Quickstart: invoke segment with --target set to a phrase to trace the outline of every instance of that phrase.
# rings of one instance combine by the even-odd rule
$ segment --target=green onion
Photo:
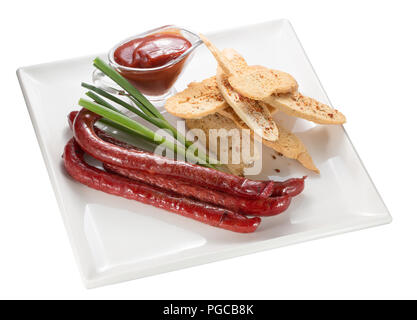
[[[118,100],[123,103],[123,107],[125,103],[126,104],[126,108],[140,116],[149,122],[150,122],[156,126],[163,129],[169,133],[170,135],[174,136],[174,134],[167,128],[166,123],[166,122],[158,118],[152,117],[150,117],[139,111],[130,105],[119,99],[113,96],[114,100]],[[94,93],[90,91],[89,91],[85,94],[99,104],[112,110],[116,112],[121,113],[118,109],[114,107],[106,101]],[[94,87],[90,85],[86,85],[82,84],[82,86],[87,87]],[[202,158],[203,161],[206,158]]]
[[[177,131],[162,115],[157,108],[126,79],[108,64],[98,57],[93,62],[94,66],[101,71],[115,82],[128,93],[128,97],[143,111],[141,112],[125,102],[107,93],[104,96],[117,103],[118,103],[158,127],[163,129],[172,135],[177,140],[186,146],[187,149],[194,143],[186,140],[184,136]],[[207,163],[218,164],[217,160],[212,159],[202,151],[203,155],[196,155]],[[94,91],[100,94],[105,93],[100,88],[95,88],[99,90],[94,90],[95,86],[87,85],[89,89]]]
[[[87,96],[91,98],[96,102],[116,112],[121,112],[116,108],[114,107],[106,101],[97,95],[90,91],[89,90],[86,94]]]
[[[115,82],[121,87],[130,95],[134,98],[141,104],[151,113],[156,117],[163,119],[163,117],[159,111],[150,103],[148,99],[141,94],[133,85],[115,70],[106,63],[101,59],[97,57],[94,61],[94,66],[100,70]]]
[[[171,129],[168,125],[166,120],[147,115],[124,101],[110,94],[103,90],[92,85],[87,84],[82,82],[82,86],[96,92],[110,100],[117,103],[132,112],[149,122],[160,128],[165,129]],[[119,111],[104,100],[90,91],[85,94],[94,100],[101,105],[106,106],[115,111]],[[168,133],[175,137],[174,133],[167,130]]]
[[[119,112],[98,104],[81,98],[78,103],[81,106],[101,116],[110,120],[119,125],[124,127],[157,144],[162,144],[173,151],[176,154],[180,154],[186,159],[187,157],[194,161],[198,163],[199,159],[192,154],[187,152],[185,148],[174,143],[173,143],[144,126]],[[201,163],[201,165],[212,167],[211,164]]]
[[[152,143],[154,146],[155,142],[154,141],[149,139],[145,137],[140,135],[133,131],[110,120],[106,118],[101,118],[98,122],[104,125],[109,126],[115,129],[117,129],[118,132],[121,132],[130,136],[136,137],[134,138],[136,139],[140,139],[142,144],[144,142]]]
[[[140,111],[128,103],[124,101],[101,89],[89,84],[83,83],[82,82],[82,86],[91,90],[114,102],[115,102],[132,112],[158,127],[162,129],[167,129],[167,132],[174,136],[178,140],[177,136],[185,141],[185,137],[180,136],[176,129],[170,125],[168,121],[163,118],[157,118]],[[103,105],[105,105],[94,98],[93,99],[97,102]],[[92,97],[92,94],[86,94],[90,97]],[[193,143],[188,141],[189,146]],[[113,106],[112,109],[116,109]],[[100,100],[104,101],[103,99]],[[110,104],[105,104],[108,105]]]
[[[174,137],[177,140],[188,148],[194,143],[189,141],[180,133],[161,115],[162,118],[157,118],[140,111],[128,103],[101,89],[92,85],[85,83],[80,84],[86,88],[91,90],[112,101],[120,105],[139,116],[156,126],[164,130]],[[104,100],[99,97],[90,91],[85,94],[94,100],[98,103],[104,106],[111,106],[110,109],[118,111],[117,109],[113,107]],[[195,155],[201,159],[208,163],[215,164],[217,163],[217,160],[211,159],[210,157],[200,150],[199,151],[201,154],[196,154],[198,151],[196,150]],[[142,111],[146,110],[143,106]]]
[[[128,103],[103,90],[93,85],[88,84],[83,82],[81,86],[95,92],[104,97],[120,105],[141,117],[143,113],[139,113],[141,112],[135,108]]]

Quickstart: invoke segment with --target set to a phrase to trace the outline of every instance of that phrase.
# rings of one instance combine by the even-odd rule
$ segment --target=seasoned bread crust
[[[218,64],[225,74],[231,86],[240,94],[251,99],[260,100],[275,93],[287,93],[296,91],[298,89],[298,85],[295,79],[289,74],[281,71],[275,70],[260,66],[248,66],[243,57],[233,50],[227,49],[220,53],[219,49],[204,36],[200,34],[200,37],[218,62]]]
[[[272,95],[262,100],[263,102],[289,115],[301,118],[320,124],[342,124],[346,122],[345,116],[339,111],[312,98],[305,96],[297,91],[296,93]]]
[[[217,156],[221,154],[221,148],[228,147],[228,161],[225,165],[232,174],[242,176],[244,175],[244,169],[253,166],[253,161],[259,159],[259,154],[254,146],[253,139],[249,140],[252,158],[248,159],[243,158],[242,151],[240,154],[240,159],[239,163],[235,164],[232,163],[232,137],[228,137],[228,146],[222,146],[218,140],[215,146],[209,142],[210,133],[210,129],[223,129],[230,130],[234,129],[241,130],[241,128],[232,120],[217,113],[203,117],[200,119],[186,119],[186,125],[188,129],[200,129],[204,132],[206,139],[205,143],[208,150],[217,151]],[[239,146],[243,145],[243,136],[240,132],[240,142]],[[217,148],[217,150],[212,149]]]
[[[222,69],[224,73],[228,76],[233,75],[231,74],[239,73],[242,68],[242,67],[246,67],[247,65],[243,58],[240,60],[244,60],[244,65],[240,64],[236,64],[225,56],[224,53],[220,52],[218,48],[214,46],[214,44],[209,41],[204,35],[200,34],[199,35],[200,39],[201,39],[212,54],[216,60],[218,64]]]
[[[280,133],[278,141],[268,141],[262,138],[255,134],[255,138],[261,141],[266,146],[276,151],[286,157],[291,159],[295,159],[301,163],[304,167],[316,173],[321,173],[315,165],[305,146],[299,138],[277,122],[277,126]],[[238,117],[231,107],[227,108],[219,111],[220,114],[234,121],[236,125],[242,129],[248,129],[247,125]]]
[[[229,83],[237,92],[246,97],[257,100],[261,100],[270,106],[289,115],[305,119],[320,124],[342,124],[346,122],[345,116],[339,111],[310,97],[305,96],[297,91],[298,86],[292,76],[283,72],[270,69],[260,66],[248,66],[245,60],[239,53],[232,49],[225,49],[222,53],[233,65],[237,69],[240,65],[239,74],[235,76],[236,72],[228,78]],[[280,80],[283,87],[281,87],[282,91],[274,91],[273,89]],[[255,83],[259,84],[253,87],[246,87]],[[255,79],[249,80],[250,76]],[[263,81],[258,81],[260,77]]]
[[[215,75],[200,82],[191,82],[186,89],[169,98],[165,105],[165,109],[170,113],[174,115],[185,119],[200,118],[209,114],[215,113],[218,110],[227,107],[227,104],[223,98],[218,88]]]
[[[231,86],[240,94],[248,98],[256,100],[261,100],[273,94],[294,92],[298,89],[298,85],[295,79],[290,74],[277,70],[275,70],[260,66],[249,66],[241,71],[240,73],[231,75],[228,79]]]
[[[246,125],[264,139],[270,141],[275,141],[278,139],[279,133],[277,126],[273,120],[268,108],[266,105],[259,104],[257,101],[246,98],[235,92],[228,82],[226,75],[220,67],[218,67],[216,76],[218,87],[223,97],[232,108],[242,121],[246,122]]]

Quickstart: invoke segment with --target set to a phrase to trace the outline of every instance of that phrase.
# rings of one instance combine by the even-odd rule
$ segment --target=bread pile
[[[305,96],[298,91],[298,83],[290,74],[260,66],[249,66],[243,57],[232,49],[226,49],[220,52],[206,37],[199,35],[218,62],[217,75],[199,82],[191,82],[186,89],[169,98],[165,106],[166,110],[173,115],[186,119],[186,124],[189,129],[202,129],[205,133],[208,140],[210,129],[250,129],[253,137],[268,147],[288,158],[297,160],[306,168],[315,172],[319,172],[305,146],[300,139],[272,118],[273,114],[278,111],[320,124],[335,125],[345,123],[346,119],[342,113],[312,98]],[[227,164],[228,168],[233,174],[243,175],[243,168],[250,166],[251,159],[241,159],[241,164]],[[207,145],[211,147],[209,140]]]

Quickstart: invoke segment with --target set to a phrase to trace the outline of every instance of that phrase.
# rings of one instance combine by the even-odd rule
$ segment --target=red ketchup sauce
[[[177,32],[173,31],[167,31],[149,35],[145,37],[131,40],[118,47],[114,52],[114,61],[121,66],[133,68],[138,70],[128,70],[118,67],[118,71],[125,77],[139,90],[144,94],[157,96],[166,93],[172,86],[181,72],[186,60],[186,58],[168,67],[157,70],[142,70],[144,69],[155,68],[163,66],[174,60],[180,56],[192,46],[191,43]]]

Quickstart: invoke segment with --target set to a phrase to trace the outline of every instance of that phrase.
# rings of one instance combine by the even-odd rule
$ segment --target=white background
[[[1,157],[0,248],[0,298],[51,298],[216,299],[365,298],[417,298],[417,234],[416,185],[417,51],[417,25],[415,1],[252,1],[160,1],[40,1],[8,1],[3,3],[0,12]],[[347,130],[364,163],[392,214],[394,221],[389,225],[300,244],[97,289],[87,290],[83,287],[45,167],[15,74],[17,67],[104,52],[121,39],[136,33],[165,24],[178,24],[203,32],[264,21],[287,17],[291,21],[333,104],[345,113],[348,119]]]

